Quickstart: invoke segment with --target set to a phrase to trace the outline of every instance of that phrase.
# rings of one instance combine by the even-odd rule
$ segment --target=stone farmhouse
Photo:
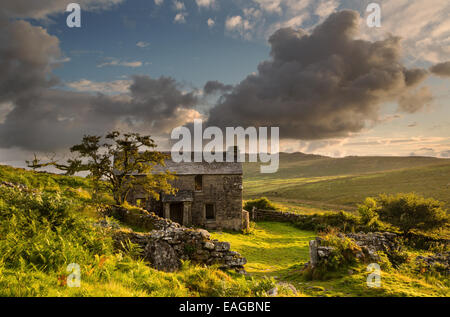
[[[242,209],[243,172],[242,163],[236,161],[232,162],[186,162],[176,163],[171,159],[167,159],[164,167],[154,168],[153,173],[158,173],[167,170],[175,173],[177,177],[171,184],[179,191],[174,195],[161,194],[160,200],[148,199],[145,194],[137,189],[129,194],[128,202],[154,212],[159,216],[171,220],[187,227],[193,226],[208,229],[223,229],[240,230],[248,226],[248,213]],[[235,151],[235,159],[237,154]]]

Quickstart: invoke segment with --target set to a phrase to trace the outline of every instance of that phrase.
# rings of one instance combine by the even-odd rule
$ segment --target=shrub
[[[327,269],[334,270],[338,270],[351,265],[358,263],[358,259],[356,255],[361,252],[361,249],[356,243],[353,239],[343,236],[336,234],[336,231],[332,230],[328,232],[320,234],[321,242],[321,246],[329,246],[333,248],[330,256],[327,261],[323,264]]]
[[[323,280],[335,277],[343,274],[347,274],[348,269],[358,264],[363,257],[359,256],[363,253],[361,249],[354,240],[343,235],[340,235],[336,229],[330,229],[325,232],[319,233],[320,241],[320,246],[327,247],[331,247],[328,249],[329,254],[320,260],[315,267],[308,266],[303,270],[302,275],[309,280],[317,280],[315,279]]]
[[[379,220],[379,216],[377,212],[379,208],[375,199],[370,197],[367,197],[362,205],[358,205],[358,211],[362,225],[366,226],[368,230],[372,231],[376,231],[379,230],[382,225]]]
[[[75,211],[76,205],[71,201],[61,197],[57,194],[40,193],[27,193],[4,187],[0,187],[0,262],[5,263],[5,268],[23,268],[23,266],[38,270],[47,271],[57,270],[62,266],[72,263],[90,263],[95,254],[102,254],[111,249],[111,240],[98,229],[94,228],[86,218]]]
[[[255,209],[268,210],[276,210],[276,208],[274,204],[267,198],[266,197],[262,197],[257,199],[246,201],[243,208],[248,211],[252,211],[253,207],[257,208]]]
[[[444,208],[444,203],[438,201],[431,198],[427,198],[411,193],[406,194],[389,195],[381,195],[377,198],[377,202],[380,207],[378,211],[381,220],[385,221],[397,227],[406,234],[415,229],[426,231],[433,230],[445,226],[448,222],[448,217]]]

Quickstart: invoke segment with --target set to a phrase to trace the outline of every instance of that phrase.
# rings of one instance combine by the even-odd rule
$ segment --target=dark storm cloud
[[[155,79],[145,76],[134,76],[128,94],[113,96],[98,94],[78,93],[56,89],[55,85],[59,81],[51,74],[61,56],[58,39],[48,34],[45,29],[20,20],[11,21],[4,17],[0,22],[1,29],[0,38],[0,129],[0,148],[16,147],[27,150],[46,151],[66,148],[79,141],[84,134],[102,134],[112,129],[130,130],[153,134],[168,133],[175,126],[183,125],[195,115],[193,108],[197,102],[197,97],[192,93],[182,92],[181,87],[174,79],[166,77]]]
[[[64,13],[69,3],[75,2],[79,4],[83,10],[91,10],[89,11],[107,9],[124,1],[122,0],[76,0],[78,1],[67,0],[1,0],[1,10],[8,16],[22,18],[44,19],[51,15],[57,13]]]
[[[231,85],[226,85],[218,81],[208,81],[205,85],[203,90],[206,95],[208,95],[216,93],[225,93],[233,89],[233,86]]]
[[[0,27],[2,31],[0,35],[0,102],[7,100],[14,100],[22,98],[26,98],[27,95],[39,93],[41,89],[48,88],[56,83],[56,79],[51,76],[52,69],[57,65],[57,61],[61,55],[59,47],[59,40],[55,37],[48,34],[46,30],[40,27],[33,26],[27,22],[23,21],[14,21],[10,23],[7,18],[0,18]]]
[[[427,71],[420,69],[405,69],[400,60],[400,38],[391,36],[381,41],[371,42],[354,38],[358,35],[359,15],[353,11],[342,11],[331,15],[309,35],[305,31],[286,28],[276,31],[269,39],[272,59],[260,63],[257,73],[250,75],[231,91],[220,98],[218,103],[210,112],[208,124],[224,127],[238,124],[244,126],[279,126],[281,138],[318,139],[346,136],[353,132],[359,132],[369,123],[380,122],[379,114],[380,106],[383,102],[404,100],[399,107],[399,111],[414,112],[420,110],[425,104],[413,103],[407,98],[427,76]],[[420,90],[415,93],[427,100],[425,91]]]
[[[435,65],[430,68],[430,71],[434,74],[443,77],[450,77],[450,61],[448,61],[446,62],[440,63]]]
[[[191,93],[182,93],[173,79],[164,77],[153,79],[147,76],[135,76],[128,95],[119,96],[95,95],[51,89],[42,89],[39,94],[17,100],[12,111],[8,113],[4,123],[0,125],[0,147],[6,148],[15,146],[25,149],[40,151],[47,151],[65,148],[79,141],[84,134],[94,134],[101,135],[110,130],[115,129],[139,131],[156,134],[169,133],[172,127],[184,124],[191,108],[196,104],[196,97]]]

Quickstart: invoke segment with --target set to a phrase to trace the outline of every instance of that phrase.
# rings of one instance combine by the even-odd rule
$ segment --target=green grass
[[[282,210],[293,209],[293,211],[309,213],[314,210],[354,210],[355,206],[369,196],[375,196],[382,193],[391,194],[402,192],[415,192],[424,196],[434,198],[446,203],[446,207],[450,209],[450,160],[444,159],[413,157],[350,157],[338,159],[331,158],[302,156],[298,154],[287,155],[282,153],[280,157],[280,168],[278,172],[273,174],[258,174],[258,165],[249,163],[245,165],[244,174],[244,199],[250,199],[265,196],[274,202],[280,204]]]
[[[247,258],[248,262],[246,268],[251,275],[259,277],[264,276],[270,276],[275,278],[279,281],[288,282],[294,285],[302,296],[349,296],[353,297],[370,296],[450,296],[449,282],[441,279],[418,274],[413,269],[413,262],[403,264],[397,269],[382,270],[381,288],[369,288],[366,282],[368,274],[365,265],[358,265],[350,268],[354,271],[350,274],[346,271],[332,274],[330,279],[323,281],[318,280],[310,281],[302,274],[303,265],[309,260],[309,253],[308,242],[316,236],[314,232],[300,230],[287,223],[265,222],[258,222],[252,234],[246,235],[238,233],[220,232],[211,232],[214,238],[230,241],[233,248]],[[427,253],[409,250],[412,259],[419,254],[423,255]]]
[[[212,237],[231,243],[231,248],[241,253],[248,261],[246,268],[251,276],[245,277],[221,271],[214,267],[204,268],[185,263],[182,270],[176,273],[167,273],[156,271],[135,257],[133,252],[118,252],[111,247],[110,235],[92,226],[98,215],[90,202],[92,188],[89,179],[32,172],[0,165],[0,180],[23,184],[32,189],[33,193],[19,193],[12,189],[3,189],[0,196],[0,296],[260,296],[275,285],[272,278],[294,284],[301,295],[314,296],[450,296],[448,282],[432,276],[416,274],[411,263],[382,273],[382,288],[370,289],[366,284],[367,273],[362,265],[352,268],[355,274],[339,273],[324,281],[308,281],[300,271],[309,256],[308,242],[316,236],[314,232],[300,230],[287,223],[261,222],[248,234],[225,232],[213,232]],[[280,170],[277,174],[262,175],[258,173],[259,165],[245,165],[244,192],[246,199],[268,196],[280,210],[302,213],[319,213],[331,210],[352,209],[367,196],[388,193],[412,191],[450,203],[450,188],[446,187],[450,180],[450,161],[430,158],[353,158],[335,159],[298,154],[282,155]],[[82,269],[81,288],[69,288],[60,282],[68,263],[78,262]],[[417,251],[409,250],[410,255],[418,255]]]
[[[275,275],[280,271],[289,267],[299,262],[307,261],[309,256],[308,246],[309,240],[313,240],[315,236],[314,232],[299,230],[287,223],[265,222],[259,222],[251,234],[245,235],[239,233],[225,232],[212,232],[212,237],[221,240],[230,242],[233,249],[244,255],[247,259],[246,270],[252,273],[262,273],[271,275]]]
[[[280,167],[277,173],[271,174],[261,174],[259,169],[260,163],[244,163],[244,174],[246,179],[271,179],[275,178],[280,179],[322,177],[346,175],[354,175],[387,171],[409,168],[431,166],[438,164],[450,164],[448,159],[443,159],[428,157],[387,157],[379,156],[355,157],[353,156],[341,158],[335,158],[313,155],[306,155],[302,153],[280,153]]]
[[[21,184],[36,190],[50,192],[58,192],[68,190],[90,191],[92,187],[92,183],[89,179],[81,177],[67,177],[67,176],[35,172],[19,168],[15,168],[4,165],[0,165],[0,181],[13,182],[11,183]]]
[[[28,188],[21,190],[0,185],[0,296],[172,296],[265,296],[265,292],[274,287],[273,279],[248,277],[231,272],[224,272],[215,267],[202,267],[184,263],[182,269],[175,273],[166,273],[155,270],[138,258],[136,246],[132,246],[128,251],[120,251],[114,248],[109,230],[95,225],[98,215],[89,198],[92,190],[88,179],[37,173],[8,167],[0,166],[1,181],[25,184]],[[69,263],[78,263],[81,270],[81,287],[70,288],[65,283],[68,274],[66,270]]]

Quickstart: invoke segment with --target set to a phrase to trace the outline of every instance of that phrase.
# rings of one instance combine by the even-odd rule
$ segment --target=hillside
[[[448,296],[448,282],[432,275],[418,275],[416,262],[410,261],[397,269],[387,268],[383,273],[383,288],[371,289],[366,286],[366,265],[358,264],[351,267],[351,274],[346,271],[334,272],[325,280],[312,280],[302,271],[309,258],[308,242],[316,236],[318,232],[302,229],[290,223],[266,222],[253,223],[247,233],[220,231],[211,232],[213,238],[231,243],[231,247],[247,258],[246,268],[249,274],[244,276],[233,272],[219,270],[216,266],[208,267],[198,266],[185,262],[179,272],[167,273],[155,270],[140,258],[141,251],[137,245],[130,244],[119,250],[115,247],[111,237],[111,229],[121,225],[122,230],[131,230],[123,222],[112,218],[103,218],[91,200],[92,187],[89,179],[33,172],[0,165],[0,296],[181,296],[185,297],[206,296],[264,296],[278,284],[278,296]],[[308,178],[272,179],[273,188],[281,184],[280,189],[287,198],[303,184],[304,194],[309,187],[311,197],[319,182],[316,178]],[[82,274],[80,287],[67,287],[67,266],[71,263],[79,263]],[[448,173],[449,166],[437,165],[410,169],[423,170],[428,175]],[[359,186],[356,182],[367,175],[330,178],[321,182],[337,182],[352,178],[355,187]],[[431,251],[408,249],[407,256],[412,259],[419,255],[430,255]],[[102,201],[107,202],[111,198],[104,192]],[[403,174],[405,170],[387,172],[385,174],[396,173]],[[407,176],[414,175],[407,169]],[[292,292],[291,285],[297,290]],[[379,176],[384,173],[373,173]]]
[[[274,279],[256,279],[231,272],[225,272],[215,267],[207,267],[195,266],[185,262],[180,270],[174,273],[167,273],[155,270],[142,260],[140,255],[142,251],[137,245],[129,243],[119,250],[114,244],[111,231],[121,226],[121,230],[131,230],[122,223],[109,217],[104,218],[91,201],[92,187],[89,179],[33,172],[0,165],[0,297],[12,296],[21,297],[112,296],[192,297],[199,296],[264,296],[265,292],[274,287]],[[71,263],[79,265],[80,275],[80,287],[68,287],[68,268]],[[103,201],[108,202],[108,194],[104,192]]]
[[[244,199],[266,196],[272,200],[288,206],[302,206],[311,208],[330,209],[351,209],[366,197],[383,193],[414,192],[444,201],[450,208],[450,160],[427,157],[356,157],[334,158],[295,153],[291,154],[281,153],[280,158],[280,167],[277,173],[271,174],[259,174],[259,163],[245,163],[244,168]]]

